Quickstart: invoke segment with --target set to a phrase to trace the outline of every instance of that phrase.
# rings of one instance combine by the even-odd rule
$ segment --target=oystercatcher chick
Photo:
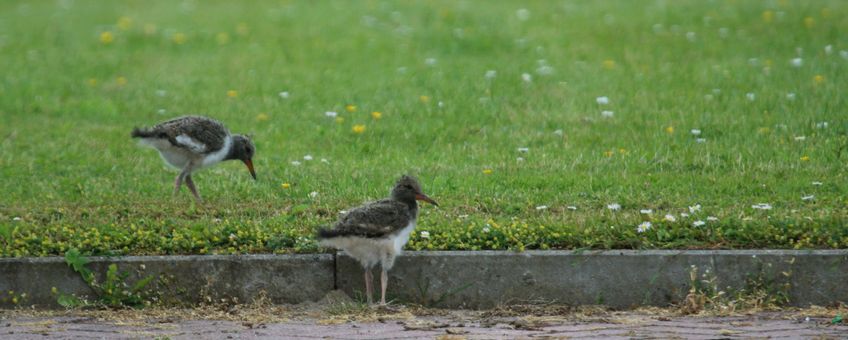
[[[249,138],[243,135],[231,135],[224,125],[220,122],[206,117],[196,116],[184,116],[169,120],[148,128],[134,128],[131,133],[132,138],[140,138],[142,144],[157,149],[165,163],[181,171],[175,180],[174,189],[174,196],[178,193],[183,181],[199,203],[201,198],[191,176],[196,171],[209,167],[226,160],[240,160],[245,164],[255,181],[256,177],[252,161],[255,151],[255,146]]]
[[[439,206],[436,202],[423,193],[417,180],[409,176],[403,176],[396,183],[389,198],[380,200],[352,209],[337,222],[332,229],[319,229],[318,236],[321,245],[340,249],[361,263],[365,270],[366,295],[368,303],[372,304],[372,268],[379,263],[381,267],[381,305],[386,305],[385,296],[388,278],[387,271],[392,268],[396,256],[401,253],[403,246],[408,242],[410,234],[415,227],[418,214],[418,199]]]

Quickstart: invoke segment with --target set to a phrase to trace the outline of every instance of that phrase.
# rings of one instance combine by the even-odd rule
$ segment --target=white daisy
[[[814,195],[809,195],[807,196],[803,196],[801,199],[804,201],[809,201],[814,199]]]
[[[331,111],[327,111],[326,113],[325,111],[325,116],[332,118],[334,118],[338,116],[337,112]]]
[[[612,118],[614,116],[614,112],[613,111],[605,110],[601,112],[602,117],[607,118]]]
[[[686,35],[687,40],[691,41],[689,42],[694,42],[696,39],[696,33],[694,32],[687,32]]]
[[[701,134],[703,132],[699,129],[691,129],[690,132],[692,135],[697,136]]]
[[[686,218],[690,216],[689,213],[680,213],[681,218]]]
[[[609,104],[609,98],[605,96],[601,96],[596,98],[596,102],[601,105],[604,105]]]
[[[688,207],[690,213],[694,214],[695,213],[700,211],[702,207],[701,206],[700,204],[696,204],[696,205]]]
[[[577,208],[576,206],[567,206],[567,209],[570,210],[574,211],[578,209]]]
[[[23,219],[20,217],[15,217],[11,220],[16,221],[20,221]]]
[[[719,219],[717,217],[711,216],[706,217],[707,221],[718,221]]]
[[[309,197],[315,199],[313,198],[317,198],[319,194],[317,191],[313,191],[309,193]]]
[[[282,91],[281,93],[280,91],[278,95],[283,99],[285,99],[289,98],[290,94],[290,93],[286,91]]]
[[[530,16],[530,11],[524,8],[523,8],[516,10],[516,16],[519,20],[524,21],[525,21],[529,20]]]
[[[696,227],[700,227],[706,224],[705,222],[701,220],[697,220],[692,223],[692,225]]]
[[[518,162],[522,162],[526,160],[522,157],[517,157],[516,160]]]
[[[812,185],[816,186],[820,186],[824,184],[823,183],[818,181],[814,181],[813,180]]]
[[[308,155],[306,155],[302,158],[307,161],[309,161],[313,160],[313,157],[312,156],[307,154]]]
[[[329,164],[329,162],[326,158],[323,158],[320,160],[322,163]]]
[[[696,141],[696,143],[705,143],[706,141],[706,139],[704,138],[697,138]]]
[[[793,138],[795,139],[793,140],[798,141],[803,141],[807,138],[804,136],[797,136]]]
[[[532,82],[532,75],[531,75],[528,73],[523,73],[521,76],[522,80],[525,82]]]
[[[670,222],[675,222],[677,220],[675,216],[668,214],[666,214],[663,219],[664,220]]]
[[[485,74],[485,78],[490,79],[492,79],[496,77],[497,73],[495,70],[487,70]]]
[[[796,99],[796,94],[792,92],[786,94],[786,99],[792,101]]]
[[[520,152],[525,153],[529,152],[529,148],[525,147],[521,147],[517,148],[517,151]]]
[[[490,232],[490,228],[488,227],[484,227],[482,230],[483,233],[488,233]]]
[[[541,205],[536,207],[536,210],[544,210],[548,209],[548,206],[544,205]]]
[[[828,122],[820,122],[816,123],[816,128],[821,129],[828,128]]]
[[[552,75],[554,72],[554,68],[548,65],[544,65],[542,66],[541,66],[536,69],[536,73],[543,76]]]
[[[754,93],[750,93],[750,92],[746,94],[746,96],[747,100],[752,101],[754,101],[756,99],[756,95]]]
[[[841,50],[840,52],[840,56],[845,59],[848,59],[848,50]]]
[[[648,231],[652,226],[651,222],[646,221],[646,222],[641,223],[637,228],[637,232],[640,233],[642,233]]]
[[[832,54],[833,50],[833,46],[831,45],[826,45],[824,48],[825,53],[829,55]]]
[[[795,59],[791,59],[790,64],[794,67],[799,67],[803,66],[803,59],[801,58],[793,58]]]
[[[652,214],[652,210],[650,209],[641,209],[640,212],[642,214]]]
[[[758,204],[752,205],[752,208],[756,210],[771,210],[772,208],[773,207],[769,204],[765,203],[760,203]]]
[[[554,131],[554,134],[561,136],[565,133],[563,131],[562,129],[558,129]]]
[[[613,211],[617,211],[621,209],[621,205],[617,203],[611,203],[613,204],[608,204],[607,207],[608,209]]]
[[[430,237],[430,233],[427,231],[421,231],[420,233],[420,237],[425,239],[429,239]]]
[[[291,164],[295,166],[297,166],[301,165],[301,162],[299,161],[292,161]]]

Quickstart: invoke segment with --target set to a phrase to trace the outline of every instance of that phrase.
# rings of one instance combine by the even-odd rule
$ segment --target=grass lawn
[[[441,203],[441,208],[425,205],[408,249],[743,248],[848,248],[848,33],[848,2],[842,1],[330,1],[63,1],[0,1],[0,256],[60,255],[73,246],[88,254],[185,254],[319,251],[312,235],[316,227],[333,222],[341,210],[386,195],[396,178],[405,173],[418,176],[426,193]],[[253,133],[257,149],[255,182],[240,162],[228,162],[194,176],[206,203],[196,206],[185,188],[177,198],[170,195],[175,172],[167,170],[154,150],[139,147],[129,136],[130,129],[185,114],[204,114],[224,121],[233,132]]]

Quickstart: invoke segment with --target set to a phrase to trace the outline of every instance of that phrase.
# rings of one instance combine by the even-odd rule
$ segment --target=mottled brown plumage
[[[184,181],[197,200],[201,199],[190,174],[194,172],[226,160],[239,160],[245,163],[252,177],[256,179],[252,161],[255,150],[252,140],[242,135],[231,135],[224,125],[216,120],[210,118],[198,116],[183,116],[163,122],[149,128],[134,128],[131,133],[131,137],[141,139],[142,143],[158,150],[164,161],[175,168],[182,170],[175,180],[175,195]]]
[[[387,271],[393,266],[395,258],[402,250],[416,224],[418,213],[417,200],[422,200],[438,205],[435,201],[424,195],[416,179],[409,176],[402,176],[395,185],[389,198],[369,203],[351,210],[346,214],[330,229],[319,229],[318,237],[322,245],[334,247],[343,251],[360,262],[365,269],[365,278],[368,302],[371,303],[371,268],[379,263],[382,269],[381,284],[381,304],[385,304],[385,291],[387,284]]]

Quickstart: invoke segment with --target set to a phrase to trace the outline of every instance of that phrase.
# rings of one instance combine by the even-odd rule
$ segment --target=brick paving
[[[14,313],[0,314],[0,339],[120,339],[155,338],[168,339],[318,339],[509,339],[532,338],[605,339],[735,339],[765,338],[784,339],[848,339],[848,325],[831,325],[828,318],[815,317],[799,319],[786,313],[764,313],[745,316],[723,317],[658,317],[649,313],[625,312],[609,316],[588,319],[577,317],[519,317],[481,318],[479,313],[472,316],[463,315],[421,316],[378,321],[350,321],[325,324],[326,320],[308,317],[283,322],[253,323],[235,321],[179,319],[119,321],[105,319],[101,317],[69,316],[44,316],[18,315]]]

